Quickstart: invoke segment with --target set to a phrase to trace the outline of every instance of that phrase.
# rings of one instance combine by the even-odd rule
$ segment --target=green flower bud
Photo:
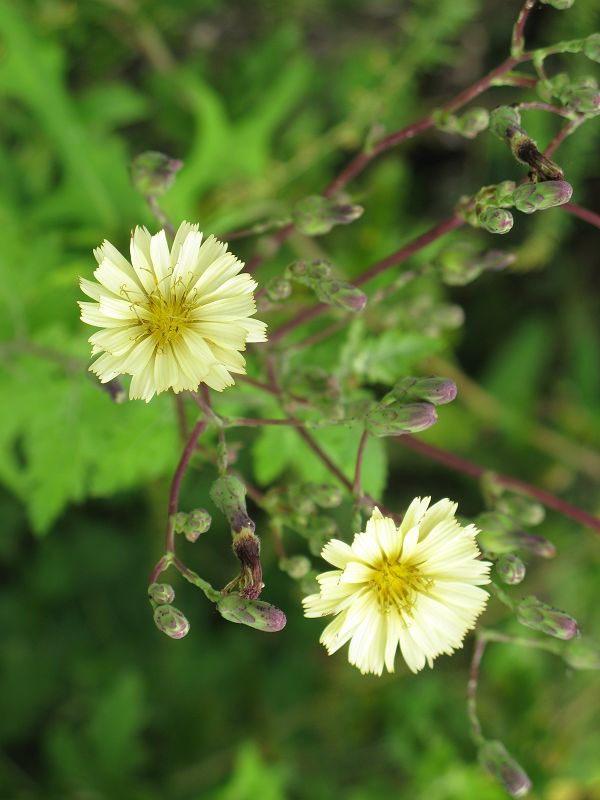
[[[562,205],[571,199],[573,188],[568,182],[560,180],[532,183],[526,183],[518,187],[513,194],[514,204],[519,211],[528,214],[553,207]]]
[[[173,524],[174,524],[174,529],[176,533],[183,533],[187,525],[188,519],[188,514],[180,510],[175,516]]]
[[[286,623],[285,614],[281,610],[266,602],[258,600],[246,599],[234,594],[224,594],[217,603],[217,608],[223,618],[231,622],[245,625],[266,632],[277,632],[283,629]]]
[[[285,273],[287,278],[312,287],[315,282],[329,278],[331,274],[331,264],[324,260],[316,260],[309,262],[299,260],[291,263],[286,269]]]
[[[496,234],[503,234],[507,233],[512,229],[514,222],[512,214],[506,209],[490,206],[482,211],[477,218],[479,225],[489,232]]]
[[[176,639],[180,639],[186,636],[189,631],[190,626],[188,621],[181,611],[170,605],[158,605],[154,612],[154,622],[159,630],[171,638]]]
[[[484,108],[476,107],[469,110],[460,117],[458,121],[459,132],[466,138],[473,139],[480,133],[488,128],[490,120],[490,113]]]
[[[135,189],[143,195],[157,197],[165,193],[173,184],[176,174],[183,166],[183,162],[169,157],[162,153],[154,151],[147,151],[134,158],[131,165],[131,178]]]
[[[561,654],[566,663],[574,669],[585,670],[600,669],[600,647],[596,642],[583,638],[574,638],[563,646]]]
[[[500,556],[495,566],[496,572],[502,582],[511,585],[515,585],[521,583],[525,576],[526,572],[526,567],[522,560],[516,555],[508,553]]]
[[[503,207],[508,207],[513,205],[513,194],[517,184],[513,181],[507,180],[495,185],[494,188],[495,190],[492,205]]]
[[[600,93],[597,87],[587,86],[582,86],[581,88],[573,87],[563,95],[564,101],[572,108],[580,114],[589,114],[594,115],[600,112]]]
[[[311,496],[317,506],[324,508],[334,508],[339,506],[343,499],[343,491],[338,487],[332,486],[328,484],[306,484],[307,490],[311,492]]]
[[[545,510],[543,505],[521,495],[503,495],[498,501],[496,506],[498,511],[512,518],[516,521],[523,525],[530,526],[535,526],[540,524],[545,518]]]
[[[301,580],[310,572],[311,566],[310,560],[305,556],[298,555],[283,559],[279,563],[279,568],[295,580]]]
[[[162,605],[167,604],[171,604],[175,598],[175,591],[171,585],[164,583],[161,584],[157,583],[152,583],[148,588],[148,594],[151,599],[158,604]]]
[[[517,607],[517,620],[525,626],[562,640],[570,640],[579,633],[577,622],[573,617],[542,602],[533,596],[529,596],[520,602]]]
[[[566,10],[570,8],[574,5],[575,0],[541,0],[542,3],[549,5],[554,8],[558,10]]]
[[[330,199],[320,195],[314,195],[305,198],[297,203],[292,213],[292,220],[298,230],[308,236],[314,236],[326,234],[336,225],[349,224],[360,217],[364,211],[360,205],[340,204]]]
[[[376,404],[372,406],[365,418],[365,426],[368,432],[378,437],[418,432],[426,429],[437,423],[437,412],[433,405],[426,403],[412,403],[406,404],[395,402],[388,405]]]
[[[502,785],[505,790],[514,798],[524,797],[529,791],[532,785],[529,778],[523,769],[509,753],[501,741],[486,741],[480,747],[478,757],[483,768]]]
[[[286,299],[291,295],[292,289],[292,285],[290,281],[282,277],[274,277],[268,281],[265,287],[267,298],[273,302],[280,302]]]
[[[189,542],[195,542],[199,536],[209,530],[212,522],[211,515],[204,509],[193,509],[188,515],[187,522],[184,529],[185,537]]]
[[[476,523],[481,531],[478,540],[480,546],[487,554],[499,554],[510,553],[517,549],[522,549],[544,558],[553,558],[556,552],[554,545],[543,536],[524,532],[517,529],[518,522],[513,518],[499,512],[485,512],[477,517]]]
[[[594,33],[586,38],[583,51],[584,55],[589,59],[600,64],[600,33]]]
[[[315,284],[313,287],[317,297],[323,303],[337,307],[347,311],[356,313],[362,311],[366,305],[368,299],[367,295],[358,288],[347,282],[336,280],[326,280]]]
[[[451,379],[440,377],[421,378],[417,377],[407,377],[395,384],[391,391],[381,401],[385,404],[395,401],[424,401],[437,406],[451,402],[456,398],[457,390],[456,384]]]
[[[210,491],[210,496],[217,508],[227,517],[233,533],[237,533],[243,530],[255,531],[255,523],[248,517],[245,499],[246,489],[239,479],[231,475],[226,475],[218,478],[212,485]]]
[[[503,140],[510,138],[515,130],[522,131],[521,124],[521,118],[518,110],[510,106],[499,106],[492,111],[490,115],[489,128],[494,135]]]

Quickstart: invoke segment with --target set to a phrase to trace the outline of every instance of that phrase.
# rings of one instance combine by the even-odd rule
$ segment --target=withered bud
[[[531,781],[523,769],[511,755],[500,741],[486,741],[479,749],[478,757],[481,764],[486,771],[499,782],[510,795],[515,798],[524,797],[529,791],[532,785]]]
[[[286,623],[286,617],[283,611],[268,603],[260,600],[246,599],[235,594],[225,594],[217,603],[217,608],[225,620],[239,624],[243,624],[265,632],[277,632],[283,629]]]
[[[241,597],[255,599],[259,597],[263,587],[262,574],[262,568],[260,558],[260,539],[254,534],[253,529],[247,528],[240,531],[234,535],[232,547],[241,564],[240,574],[230,586],[235,586]]]

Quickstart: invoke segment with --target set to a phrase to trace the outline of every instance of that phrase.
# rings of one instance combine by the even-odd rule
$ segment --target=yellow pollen
[[[399,562],[391,563],[384,560],[377,569],[376,574],[370,583],[375,591],[380,608],[384,613],[395,609],[408,615],[412,611],[417,593],[426,590],[432,583],[431,579],[422,575],[417,565]]]
[[[189,325],[193,305],[184,293],[179,298],[170,292],[168,297],[164,298],[160,292],[156,291],[148,296],[145,303],[143,324],[146,335],[153,336],[159,348],[163,349],[181,336],[182,332]]]

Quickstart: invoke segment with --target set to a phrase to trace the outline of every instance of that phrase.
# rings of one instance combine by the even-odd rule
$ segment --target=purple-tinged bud
[[[324,280],[314,283],[313,288],[317,297],[323,303],[337,307],[350,312],[357,313],[363,310],[367,303],[368,296],[358,288],[347,282],[338,280]]]
[[[389,405],[376,404],[370,409],[365,418],[365,426],[368,432],[375,436],[379,437],[419,432],[427,429],[437,422],[437,412],[433,405],[426,403],[413,403],[407,404],[395,402]]]
[[[514,204],[519,211],[528,214],[562,205],[571,199],[573,188],[568,182],[560,180],[552,180],[535,183],[526,183],[518,187],[513,194]]]
[[[421,378],[417,377],[407,377],[394,385],[393,389],[383,398],[383,402],[420,400],[436,405],[442,405],[451,402],[456,398],[457,390],[455,382],[448,378],[438,377]]]
[[[199,537],[202,534],[209,530],[212,522],[211,515],[204,509],[193,509],[188,515],[187,522],[184,529],[185,537],[189,542],[195,542]]]
[[[527,551],[539,557],[546,558],[553,558],[556,554],[556,549],[555,545],[544,537],[538,534],[531,534],[516,530],[513,534],[516,547]]]
[[[583,52],[587,58],[595,62],[600,63],[600,33],[595,33],[588,36],[585,41]]]
[[[476,107],[469,110],[458,119],[458,132],[467,139],[474,139],[480,133],[488,128],[490,120],[490,115],[486,108]]]
[[[311,566],[310,560],[306,556],[298,555],[282,559],[279,563],[279,568],[294,580],[301,580],[310,572]]]
[[[511,553],[507,553],[500,556],[495,565],[496,572],[502,582],[511,585],[515,585],[521,583],[525,576],[526,572],[526,567],[522,560],[517,556]]]
[[[512,229],[514,222],[511,212],[506,209],[497,207],[488,207],[481,212],[477,218],[479,225],[489,232],[495,234],[506,234]]]
[[[499,511],[509,516],[521,524],[527,526],[535,526],[540,524],[545,518],[545,510],[543,505],[521,495],[507,495],[502,496],[498,501],[496,506]]]
[[[262,567],[260,559],[260,540],[251,529],[242,530],[234,535],[232,547],[235,554],[239,560],[241,565],[240,574],[228,588],[235,586],[241,597],[252,599],[258,599],[264,585],[262,579]]]
[[[568,105],[580,114],[587,114],[594,115],[600,112],[600,93],[597,87],[585,86],[580,88],[572,87],[563,96]]]
[[[583,670],[593,670],[600,669],[600,647],[596,642],[583,638],[574,638],[565,645],[561,651],[562,657],[567,664],[574,669]]]
[[[478,757],[481,765],[491,776],[495,778],[512,797],[517,798],[524,797],[532,787],[531,781],[523,769],[511,755],[500,741],[485,741],[479,750]]]
[[[320,195],[314,195],[305,198],[297,203],[292,213],[292,220],[298,230],[308,236],[314,236],[326,234],[336,225],[349,224],[359,218],[363,214],[363,209],[360,205],[341,204]]]
[[[217,507],[227,518],[234,534],[246,530],[255,531],[255,524],[247,514],[245,497],[246,489],[239,479],[232,475],[226,475],[218,478],[212,485],[210,491],[210,496]]]
[[[266,296],[273,302],[280,302],[288,298],[292,292],[292,285],[290,281],[285,278],[277,276],[268,281],[265,287]]]
[[[162,605],[167,604],[171,604],[175,598],[175,593],[174,589],[171,585],[164,583],[161,584],[157,583],[153,583],[148,588],[148,594],[151,599],[158,604]]]
[[[182,160],[172,159],[164,154],[156,151],[147,151],[134,158],[131,164],[131,178],[135,189],[146,197],[157,197],[165,193],[173,183],[177,172],[182,168],[183,164]]]
[[[510,106],[499,106],[490,113],[489,130],[500,139],[505,140],[511,137],[514,130],[522,130],[521,125],[521,118],[518,110]]]
[[[580,632],[576,621],[573,617],[542,602],[534,596],[529,596],[520,602],[517,607],[517,620],[525,626],[562,640],[570,640]]]
[[[154,612],[154,622],[159,630],[171,638],[176,639],[180,639],[186,636],[189,631],[190,626],[188,621],[181,611],[170,605],[158,605]]]
[[[540,0],[545,4],[549,5],[554,8],[558,10],[566,10],[570,8],[574,5],[575,0]]]
[[[286,617],[283,611],[266,602],[258,600],[246,599],[235,594],[224,594],[217,603],[217,608],[223,618],[231,622],[245,625],[266,632],[277,632],[283,629],[286,623]]]

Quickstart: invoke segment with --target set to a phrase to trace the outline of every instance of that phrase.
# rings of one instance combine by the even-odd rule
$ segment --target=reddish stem
[[[511,46],[511,53],[520,56],[524,48],[524,29],[530,14],[536,4],[536,0],[527,0],[521,10],[514,27],[513,30]]]
[[[357,452],[353,485],[353,493],[355,497],[359,499],[362,495],[361,482],[362,466],[364,453],[368,438],[368,433],[366,430],[362,433]]]
[[[275,426],[285,426],[302,427],[306,424],[304,421],[291,418],[283,418],[279,419],[269,418],[246,418],[236,417],[226,421],[226,427],[235,427],[239,426],[248,427]]]
[[[600,519],[570,504],[558,497],[544,490],[513,477],[493,472],[495,479],[506,488],[510,488],[532,497],[547,507],[573,519],[583,525],[600,533]],[[490,471],[473,462],[424,442],[410,435],[405,435],[396,438],[404,445],[426,457],[444,464],[454,470],[475,478],[480,478],[486,473]]]
[[[562,209],[575,216],[600,229],[600,215],[594,212],[572,203],[568,203],[561,206]]]
[[[196,447],[199,438],[206,426],[206,419],[202,419],[197,422],[192,431],[187,442],[174,475],[171,485],[168,504],[168,516],[165,543],[167,553],[174,553],[174,528],[172,517],[177,513],[179,497],[181,486],[187,467]]]
[[[386,270],[403,262],[420,250],[450,232],[456,229],[464,224],[464,218],[454,215],[384,259],[374,264],[362,273],[354,282],[354,286],[360,286]],[[318,303],[301,311],[298,315],[282,325],[270,335],[270,342],[275,343],[297,327],[319,315],[330,307],[322,303]]]

